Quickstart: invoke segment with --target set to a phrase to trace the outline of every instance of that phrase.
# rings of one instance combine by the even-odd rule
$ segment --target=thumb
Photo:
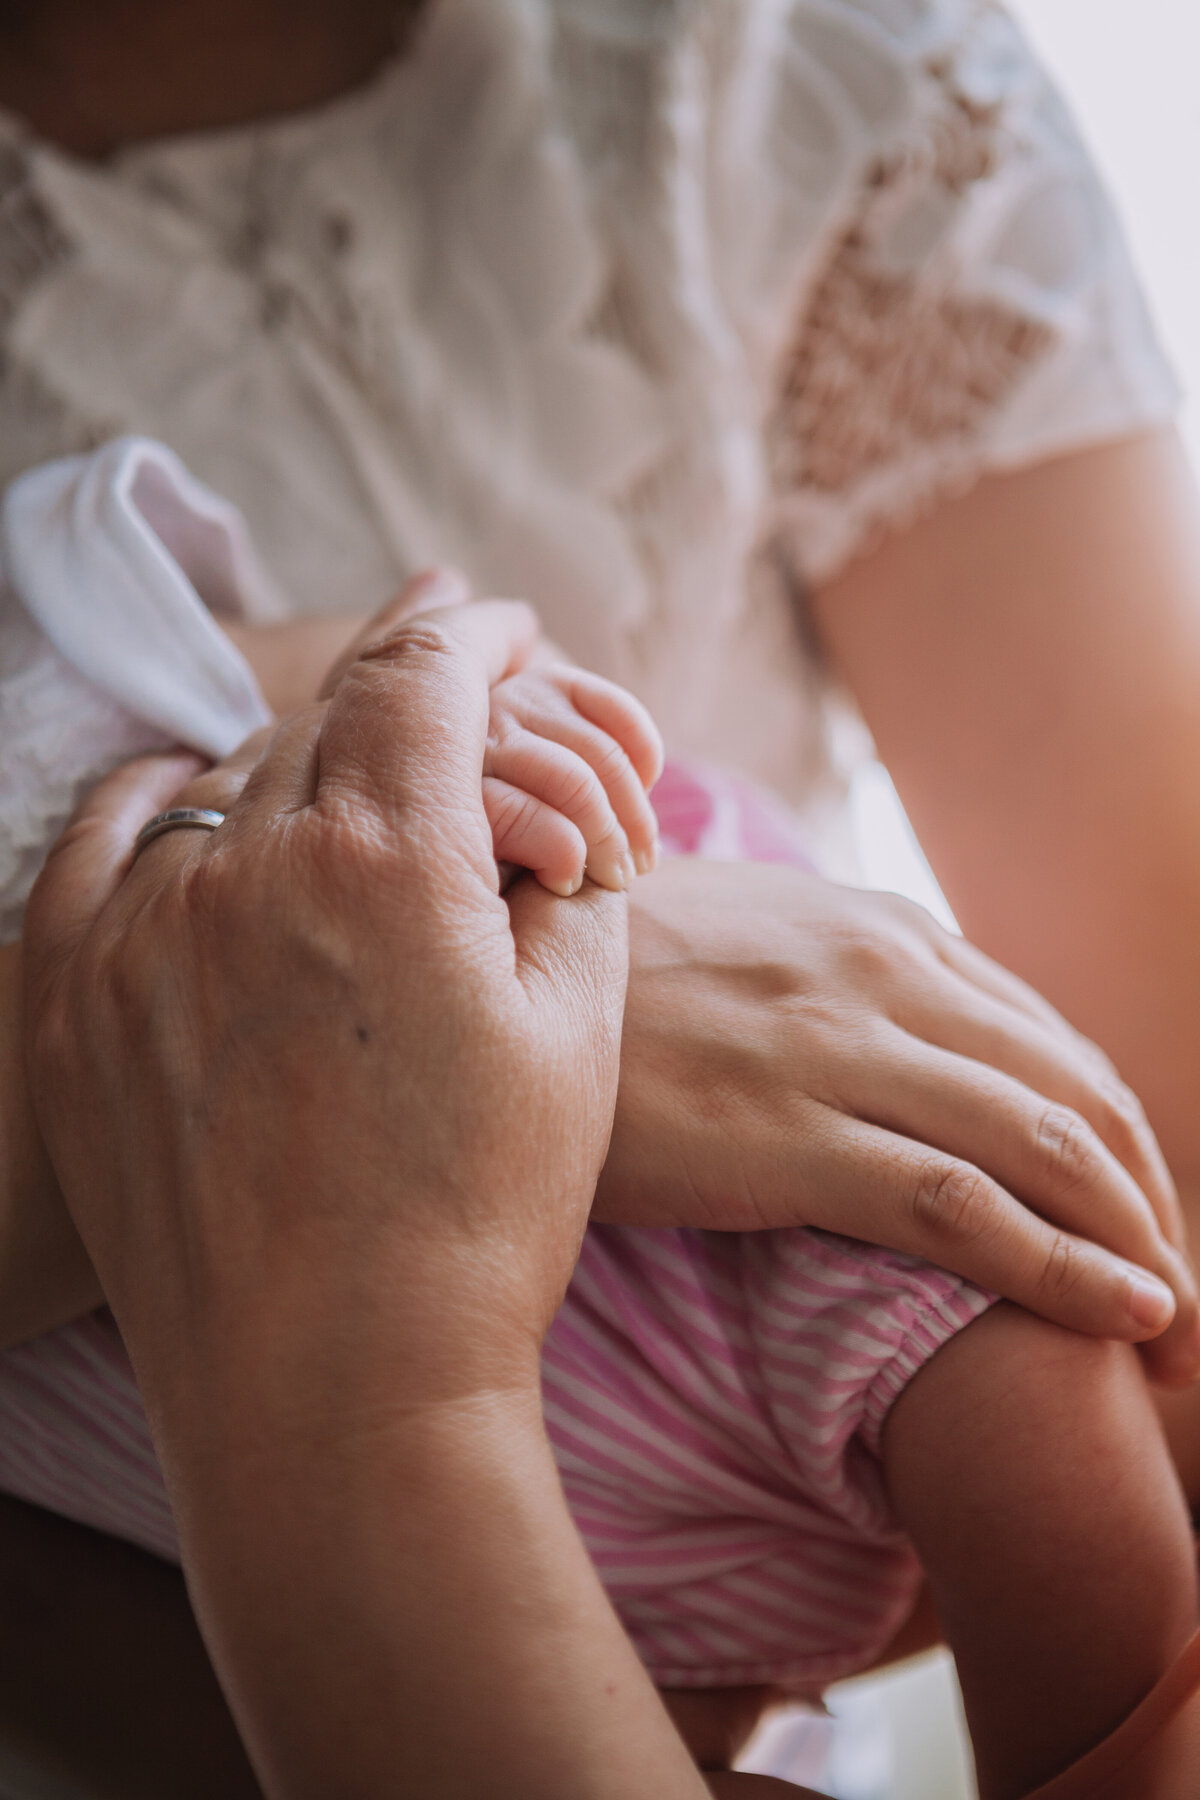
[[[465,604],[471,597],[471,590],[465,576],[450,567],[425,570],[412,578],[397,595],[389,599],[366,623],[329,669],[319,691],[318,699],[329,699],[347,671],[367,647],[381,640],[410,618],[424,612]]]
[[[26,911],[22,942],[22,962],[29,1018],[36,1020],[59,974],[122,883],[132,861],[137,832],[146,821],[168,805],[184,784],[205,765],[193,754],[178,752],[131,761],[100,782],[80,807],[50,853],[33,890]]]

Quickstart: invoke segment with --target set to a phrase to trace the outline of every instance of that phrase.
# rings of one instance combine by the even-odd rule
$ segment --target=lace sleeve
[[[907,58],[911,108],[903,134],[869,160],[806,285],[767,425],[779,537],[808,582],[827,579],[856,554],[987,473],[1021,466],[1171,418],[1179,391],[1155,338],[1114,213],[1064,105],[1012,20],[996,4],[973,2],[923,9],[926,38]],[[864,12],[877,24],[888,9],[877,3],[854,9],[860,46]],[[940,13],[943,29],[929,39],[929,21]]]

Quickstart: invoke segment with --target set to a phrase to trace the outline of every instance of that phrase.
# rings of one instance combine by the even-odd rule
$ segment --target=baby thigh
[[[900,1395],[885,1425],[883,1452],[890,1498],[924,1565],[959,1670],[984,1800],[1006,1800],[1047,1780],[1111,1732],[1156,1682],[1196,1626],[1195,1560],[1187,1510],[1134,1352],[1127,1346],[1079,1337],[1008,1306],[998,1306],[942,1347]]]

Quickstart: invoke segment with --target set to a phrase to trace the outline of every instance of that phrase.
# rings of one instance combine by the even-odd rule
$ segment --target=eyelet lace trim
[[[834,243],[823,273],[814,285],[784,364],[768,435],[776,490],[838,499],[843,512],[856,488],[872,492],[866,508],[875,518],[859,522],[854,549],[861,549],[951,487],[966,487],[977,472],[984,426],[1030,372],[1061,341],[1054,325],[994,293],[965,291],[956,259],[943,254],[942,231],[970,202],[971,190],[992,180],[1021,149],[1001,102],[976,99],[960,84],[954,60],[941,55],[926,62],[925,71],[941,101],[918,138],[869,165],[851,218]]]

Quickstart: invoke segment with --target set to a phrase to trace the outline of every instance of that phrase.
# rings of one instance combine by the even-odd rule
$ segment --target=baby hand
[[[657,823],[647,795],[662,769],[662,746],[656,727],[643,706],[620,686],[558,660],[532,664],[493,688],[483,787],[497,861],[530,869],[544,886],[558,894],[574,894],[586,874],[599,885],[620,891],[654,867],[657,855]]]
[[[542,641],[524,666],[494,688],[484,773],[484,798],[498,863],[529,869],[553,893],[573,894],[587,875],[600,886],[620,890],[656,864],[658,828],[646,794],[662,770],[662,742],[643,705],[615,684],[579,669]],[[226,627],[253,667],[272,709],[281,714],[308,702],[316,691],[327,697],[362,646],[416,613],[466,600],[470,592],[464,579],[449,572],[435,572],[412,581],[397,600],[369,619],[305,620],[268,628]]]

